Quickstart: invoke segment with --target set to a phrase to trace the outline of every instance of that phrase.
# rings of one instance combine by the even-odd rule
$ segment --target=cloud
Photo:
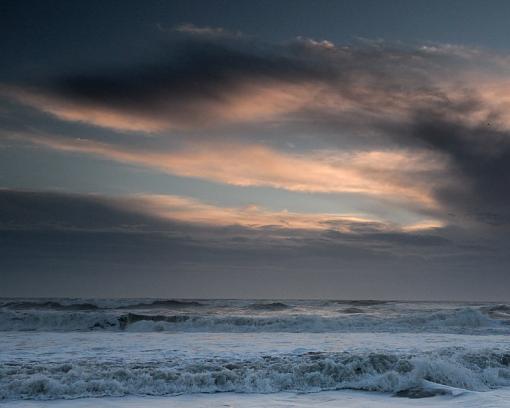
[[[304,213],[285,211],[274,211],[255,205],[240,207],[224,207],[202,202],[189,197],[170,195],[136,194],[121,196],[109,196],[93,194],[73,194],[43,191],[0,190],[0,231],[66,231],[80,233],[151,234],[162,235],[189,244],[194,242],[213,247],[265,247],[273,242],[285,246],[312,246],[351,245],[369,250],[374,243],[385,244],[380,250],[393,250],[394,245],[407,247],[412,246],[424,247],[447,244],[449,240],[440,236],[443,226],[439,221],[425,220],[422,225],[400,225],[352,214]]]
[[[456,182],[447,186],[435,185],[435,197],[446,208],[463,215],[469,215],[483,222],[487,221],[479,214],[492,214],[492,224],[508,224],[510,213],[507,206],[510,201],[510,194],[507,187],[510,183],[510,131],[494,128],[488,123],[482,123],[476,126],[469,126],[463,123],[455,122],[445,119],[441,113],[425,112],[417,116],[409,133],[415,140],[419,141],[432,150],[441,154],[446,157],[449,164],[449,174]]]
[[[509,56],[480,49],[450,45],[410,46],[367,41],[346,46],[303,38],[276,44],[218,29],[183,25],[175,30],[179,38],[173,38],[158,60],[88,73],[70,73],[36,84],[3,84],[2,94],[64,120],[85,123],[125,132],[138,132],[142,141],[148,135],[162,140],[161,145],[151,141],[151,148],[135,148],[119,138],[114,144],[41,135],[30,138],[34,142],[62,151],[91,154],[123,162],[156,168],[174,174],[241,186],[264,186],[311,193],[356,193],[413,205],[415,211],[426,211],[439,219],[449,213],[493,224],[506,224],[510,218],[507,206],[510,168],[510,101]]]
[[[319,69],[282,47],[266,46],[244,49],[250,44],[243,38],[233,39],[211,36],[211,29],[182,26],[180,32],[193,35],[176,47],[171,49],[158,61],[141,66],[125,68],[97,74],[72,75],[56,79],[48,84],[21,87],[4,85],[3,93],[21,102],[35,107],[65,120],[79,121],[119,130],[155,132],[167,129],[187,129],[204,128],[224,123],[266,120],[297,110],[317,93],[317,74],[321,76]],[[285,51],[285,55],[280,55],[279,50]]]
[[[177,32],[182,33],[193,35],[212,37],[242,37],[245,35],[239,31],[235,32],[228,31],[221,27],[208,27],[210,26],[203,27],[197,26],[193,24],[189,23],[185,23],[177,26],[173,30]],[[168,29],[163,31],[169,31]]]
[[[508,264],[508,245],[484,239],[473,244],[464,232],[429,223],[419,230],[349,215],[276,212],[257,207],[222,207],[179,196],[142,195],[116,196],[69,194],[59,192],[0,190],[0,264],[3,274],[2,293],[9,296],[36,293],[46,296],[153,296],[230,297],[234,295],[246,297],[269,296],[347,298],[353,293],[358,297],[367,297],[376,283],[382,296],[393,298],[422,297],[425,289],[438,297],[454,296],[467,299],[471,295],[484,296],[500,296],[509,281],[504,266]],[[459,279],[469,279],[476,283],[470,293],[465,285],[458,285]]]
[[[315,193],[353,193],[373,196],[385,200],[431,209],[438,207],[428,183],[430,176],[444,170],[447,165],[441,157],[425,150],[416,152],[405,149],[381,151],[354,152],[334,151],[315,151],[299,154],[277,151],[262,145],[249,145],[232,142],[221,144],[206,143],[187,145],[183,148],[166,151],[145,150],[81,139],[72,139],[43,135],[17,134],[16,139],[24,139],[36,144],[62,151],[90,154],[121,162],[145,166],[181,176],[192,177],[239,186],[265,186],[293,191]],[[444,177],[443,184],[448,181]]]
[[[259,265],[264,269],[297,267],[328,265],[328,269],[343,263],[361,264],[380,261],[369,268],[386,268],[386,263],[402,257],[432,258],[460,252],[444,234],[443,227],[436,226],[407,231],[407,226],[392,224],[351,214],[298,213],[286,211],[273,211],[252,205],[244,207],[222,207],[181,196],[140,194],[124,196],[85,195],[43,191],[0,190],[0,237],[6,257],[1,262],[8,262],[13,255],[46,265],[48,260],[71,262],[76,269],[97,261],[98,265],[121,264],[128,271],[143,258],[143,263],[156,264],[167,263],[171,269],[186,267],[191,273],[212,271],[217,267],[242,270]]]
[[[187,197],[166,195],[137,195],[129,200],[128,208],[137,208],[141,211],[164,219],[195,224],[202,224],[212,226],[239,226],[256,229],[266,228],[303,230],[316,231],[333,230],[344,233],[357,233],[369,229],[375,232],[394,232],[405,233],[410,231],[415,232],[432,230],[443,227],[442,223],[438,220],[425,220],[421,223],[409,225],[396,225],[354,214],[302,213],[291,212],[287,210],[281,211],[273,211],[258,206],[254,204],[242,207],[221,207],[201,202]]]
[[[92,97],[90,101],[79,101],[62,95],[47,93],[36,88],[3,87],[3,93],[24,104],[29,105],[67,121],[81,122],[122,131],[138,131],[148,133],[156,133],[168,130],[202,129],[222,123],[251,122],[262,120],[269,120],[303,107],[317,91],[316,86],[309,84],[302,85],[268,80],[258,82],[255,80],[245,84],[238,84],[237,91],[213,95],[204,95],[189,101],[174,99],[161,94],[162,101],[145,112],[141,112],[136,106],[124,108],[108,102],[98,103]],[[134,93],[130,98],[137,99]]]
[[[67,74],[48,82],[29,85],[3,85],[3,93],[21,102],[35,107],[65,120],[78,121],[123,131],[141,131],[157,133],[168,130],[208,129],[233,123],[280,121],[314,121],[314,114],[320,114],[322,121],[338,119],[338,115],[343,116],[342,121],[349,122],[349,117],[359,125],[366,121],[405,122],[411,120],[416,110],[431,107],[447,110],[453,119],[470,122],[484,120],[498,111],[498,125],[509,126],[507,94],[501,89],[507,89],[510,83],[503,73],[510,65],[507,59],[485,52],[450,46],[407,47],[367,42],[351,46],[336,46],[330,42],[299,38],[290,42],[278,44],[264,43],[252,37],[223,35],[225,30],[184,25],[176,29],[183,37],[172,43],[157,61],[98,72]],[[469,116],[465,115],[466,101],[476,101],[469,108]]]
[[[280,229],[317,231],[334,230],[341,233],[380,232],[417,232],[437,229],[444,226],[437,220],[425,220],[419,224],[403,225],[389,223],[355,214],[301,213],[287,211],[273,211],[254,204],[242,207],[223,207],[206,203],[187,197],[172,195],[142,194],[133,194],[126,196],[108,196],[92,194],[69,194],[53,192],[38,192],[7,190],[0,190],[0,207],[2,211],[0,218],[0,229],[32,228],[37,229],[44,228],[97,230],[113,228],[120,230],[140,230],[164,227],[166,221],[185,224],[215,227],[227,227],[236,226],[251,229]]]

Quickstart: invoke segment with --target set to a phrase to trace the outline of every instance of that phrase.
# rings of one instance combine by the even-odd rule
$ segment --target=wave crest
[[[208,332],[363,332],[367,331],[406,332],[481,333],[497,333],[506,334],[510,333],[510,327],[505,320],[499,320],[477,309],[467,308],[431,313],[422,312],[391,316],[357,313],[353,310],[348,313],[338,312],[334,315],[325,316],[305,314],[249,315],[235,315],[224,313],[198,314],[194,313],[174,314],[121,313],[115,310],[83,311],[28,310],[24,311],[0,310],[0,331],[76,331],[99,330],[160,331]]]
[[[224,392],[252,392],[265,393],[285,391],[312,392],[327,390],[350,389],[399,393],[406,395],[405,391],[414,393],[432,383],[468,390],[484,391],[496,387],[510,385],[510,354],[490,352],[470,353],[449,350],[434,354],[406,355],[375,353],[362,354],[338,353],[309,353],[298,355],[285,355],[267,356],[246,360],[230,360],[214,358],[198,361],[183,360],[177,359],[159,362],[129,363],[96,362],[87,360],[65,363],[39,363],[28,366],[16,363],[0,367],[0,399],[16,399],[25,398],[44,399],[136,395],[163,395],[185,393]]]
[[[280,302],[273,302],[269,303],[255,303],[249,306],[249,308],[254,310],[271,311],[277,311],[286,310],[290,308],[290,306],[284,303]]]

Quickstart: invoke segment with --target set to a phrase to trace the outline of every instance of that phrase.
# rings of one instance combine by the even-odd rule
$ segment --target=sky
[[[394,299],[498,301],[510,299],[510,110],[510,3],[506,1],[225,1],[6,1],[0,3],[0,258],[0,296]]]

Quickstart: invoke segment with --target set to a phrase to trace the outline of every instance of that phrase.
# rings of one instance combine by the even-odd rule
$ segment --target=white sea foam
[[[0,399],[22,399],[27,398],[44,399],[136,395],[160,395],[190,393],[238,392],[263,393],[286,391],[313,392],[326,390],[349,389],[390,392],[414,389],[422,390],[430,382],[467,390],[486,391],[492,388],[510,385],[510,353],[480,352],[473,353],[463,350],[443,350],[435,353],[401,354],[376,352],[356,354],[347,352],[270,355],[247,359],[208,358],[199,360],[175,358],[152,361],[122,362],[83,360],[55,363],[49,362],[4,364],[0,371]]]

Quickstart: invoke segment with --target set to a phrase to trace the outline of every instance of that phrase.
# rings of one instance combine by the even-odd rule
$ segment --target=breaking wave
[[[112,310],[91,311],[29,310],[0,310],[0,331],[76,331],[99,330],[158,331],[211,332],[358,332],[370,331],[413,332],[471,333],[478,334],[485,333],[510,334],[510,325],[507,320],[496,318],[489,312],[473,308],[463,308],[430,312],[415,312],[389,316],[360,313],[358,310],[341,311],[333,315],[294,314],[248,315],[237,315],[225,313],[195,314],[190,313],[172,314],[152,314],[116,311]]]
[[[166,300],[156,300],[151,302],[145,303],[138,303],[130,305],[126,305],[117,307],[117,309],[148,309],[152,308],[161,309],[166,308],[175,309],[191,307],[196,307],[203,306],[203,304],[199,302],[195,301]]]
[[[491,317],[496,319],[509,320],[510,322],[510,306],[505,304],[499,304],[501,305],[497,305],[483,308],[484,312],[485,312]]]
[[[50,363],[40,362],[27,365],[15,362],[0,367],[0,399],[46,399],[138,395],[167,395],[185,393],[209,393],[222,392],[267,393],[283,391],[312,392],[327,390],[350,389],[389,392],[404,396],[415,395],[430,396],[430,388],[444,390],[448,387],[465,390],[485,391],[497,387],[510,385],[510,354],[491,351],[473,352],[454,350],[444,350],[436,353],[408,354],[380,353],[352,354],[347,352],[339,353],[315,353],[263,356],[250,359],[230,359],[212,358],[205,360],[185,360],[177,358],[168,360],[136,362],[109,362],[85,359],[63,363]]]

